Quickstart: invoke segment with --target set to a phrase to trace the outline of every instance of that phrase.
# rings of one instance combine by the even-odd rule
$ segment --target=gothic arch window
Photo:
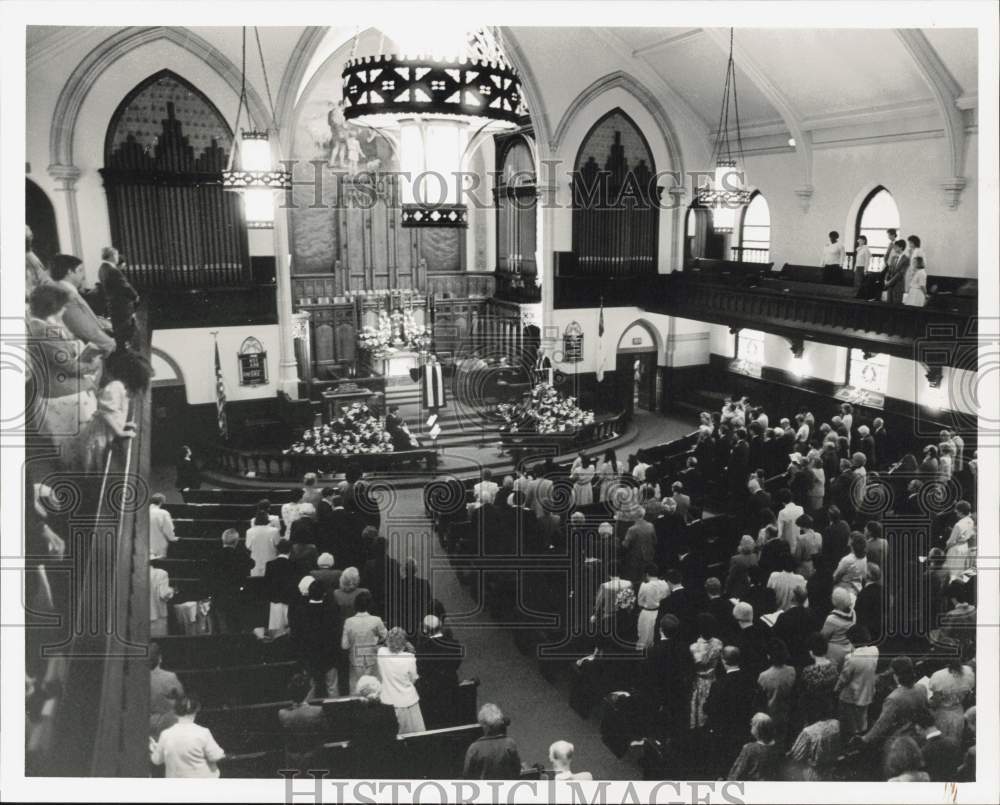
[[[578,273],[586,275],[617,276],[656,273],[659,219],[658,191],[655,182],[656,169],[651,150],[640,129],[621,109],[614,109],[598,120],[585,137],[577,154],[573,176],[573,249]]]
[[[125,257],[132,282],[145,287],[199,288],[244,285],[251,283],[247,235],[238,193],[224,192],[219,181],[232,144],[232,133],[216,107],[192,85],[166,69],[143,80],[122,100],[112,117],[105,140],[105,167],[101,170],[108,201],[112,240]]]
[[[537,205],[536,176],[533,156],[528,142],[522,133],[497,138],[497,156],[498,178],[495,190],[497,206],[497,265],[501,272],[505,272],[518,287],[533,286],[537,274],[536,249]]]
[[[743,262],[754,262],[765,263],[770,262],[770,213],[766,199],[758,190],[752,194],[749,204],[741,211],[739,244],[736,259]]]
[[[869,247],[872,253],[872,269],[881,270],[884,266],[884,258],[889,244],[885,229],[892,228],[900,232],[900,214],[892,194],[884,187],[880,185],[873,189],[860,205],[856,218],[854,242],[847,247],[853,249],[859,236],[863,235],[867,238]]]

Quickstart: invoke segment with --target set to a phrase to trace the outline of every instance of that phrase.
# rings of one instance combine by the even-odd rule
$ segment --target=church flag
[[[606,354],[605,353],[604,334],[605,330],[604,321],[604,306],[602,297],[599,317],[597,347],[597,359],[596,376],[597,382],[603,382],[605,371]]]
[[[425,409],[436,410],[446,405],[445,391],[441,364],[436,361],[425,363],[422,373],[422,404]]]
[[[226,411],[226,397],[225,386],[222,371],[217,341],[216,339],[214,354],[215,367],[217,420],[219,432],[224,440],[228,440],[229,435],[228,426],[228,421]]]

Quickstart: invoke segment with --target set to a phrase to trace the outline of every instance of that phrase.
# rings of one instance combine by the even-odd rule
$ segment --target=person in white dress
[[[970,554],[970,542],[976,538],[976,524],[971,513],[971,506],[967,501],[961,500],[955,504],[955,510],[960,518],[953,527],[946,544],[947,551],[945,564],[952,579],[960,578],[970,566],[973,560]]]
[[[637,604],[639,608],[637,649],[641,651],[651,646],[655,638],[655,632],[658,620],[660,602],[669,595],[670,590],[667,582],[659,577],[659,573],[655,564],[649,563],[644,570],[645,580],[640,586],[637,598]]]
[[[401,627],[395,627],[386,634],[385,645],[377,648],[377,665],[381,686],[380,698],[383,704],[391,705],[395,708],[400,734],[425,731],[425,726],[419,702],[419,696],[414,683],[418,680],[416,661],[415,655],[408,650],[407,635]]]
[[[574,505],[578,507],[593,503],[593,481],[595,473],[595,469],[589,457],[582,454],[575,461],[571,470],[570,477],[573,482]]]
[[[245,545],[255,563],[250,572],[251,577],[264,576],[267,563],[277,557],[277,545],[281,538],[279,530],[271,521],[267,512],[258,512],[251,527],[247,529],[245,537]]]
[[[609,448],[605,453],[603,458],[597,466],[596,473],[600,481],[599,494],[600,501],[608,501],[611,493],[617,484],[621,474],[621,470],[617,459],[614,450]]]

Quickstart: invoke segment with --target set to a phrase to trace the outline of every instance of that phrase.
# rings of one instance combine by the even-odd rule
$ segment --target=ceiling
[[[790,119],[803,131],[846,124],[856,117],[940,114],[925,73],[894,29],[740,29],[735,32],[737,80],[742,125],[747,136],[791,132]],[[521,51],[554,123],[580,88],[578,75],[617,69],[632,73],[657,96],[676,106],[704,132],[716,130],[729,41],[729,29],[620,27],[616,28],[515,28]],[[978,62],[976,29],[920,29],[934,62],[952,87],[960,109],[976,108]],[[28,70],[49,70],[63,57],[74,62],[118,29],[103,27],[30,26],[27,30]],[[285,70],[306,28],[302,27],[261,28],[261,37],[272,95],[276,96]],[[191,29],[239,67],[242,30],[237,27],[199,27]],[[350,38],[350,32],[331,28],[322,39],[298,88],[298,92],[331,52]],[[267,102],[252,29],[248,30],[248,78]]]

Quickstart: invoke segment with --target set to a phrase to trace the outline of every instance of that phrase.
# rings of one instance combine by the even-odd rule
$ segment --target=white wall
[[[278,365],[280,354],[279,329],[277,325],[220,328],[218,332],[219,353],[227,399],[233,401],[275,397],[278,387]],[[215,382],[214,346],[212,330],[205,328],[154,330],[152,340],[152,347],[170,356],[180,368],[186,388],[186,397],[189,404],[213,403],[216,399]],[[245,338],[252,336],[259,340],[267,354],[268,385],[245,387],[239,386],[238,352]]]
[[[967,138],[966,185],[957,208],[949,210],[940,186],[944,171],[946,142],[941,136],[859,145],[842,144],[814,149],[813,184],[815,189],[807,212],[802,211],[794,189],[801,184],[800,158],[790,152],[746,157],[746,180],[765,195],[771,214],[771,257],[779,268],[784,262],[811,265],[818,264],[829,231],[837,230],[849,251],[853,249],[853,230],[857,211],[866,194],[877,185],[883,185],[892,193],[900,212],[902,235],[920,235],[930,274],[975,277],[977,272],[977,136],[973,133]]]

